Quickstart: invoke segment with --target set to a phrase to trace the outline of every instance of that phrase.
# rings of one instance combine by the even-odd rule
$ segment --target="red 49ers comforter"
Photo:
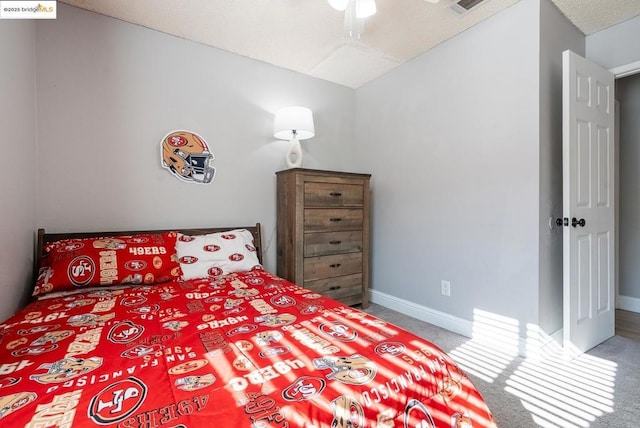
[[[384,321],[301,288],[261,269],[211,279],[138,286],[86,289],[81,292],[36,301],[0,326],[0,427],[78,427],[109,426],[121,428],[156,427],[442,427],[494,427],[492,417],[479,393],[456,364],[433,344]]]

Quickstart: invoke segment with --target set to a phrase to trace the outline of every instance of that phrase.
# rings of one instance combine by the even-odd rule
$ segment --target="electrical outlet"
[[[442,280],[441,281],[441,294],[445,296],[450,296],[451,290],[451,285],[450,281]]]

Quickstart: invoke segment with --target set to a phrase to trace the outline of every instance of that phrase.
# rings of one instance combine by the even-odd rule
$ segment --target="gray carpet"
[[[617,335],[587,353],[573,359],[562,358],[559,354],[527,359],[516,355],[513,349],[499,350],[499,340],[481,343],[372,303],[366,312],[402,327],[432,342],[450,354],[467,373],[487,402],[499,428],[555,427],[564,428],[640,428],[640,344]]]

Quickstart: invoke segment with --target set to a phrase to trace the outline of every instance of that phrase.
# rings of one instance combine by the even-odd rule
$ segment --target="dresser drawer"
[[[304,185],[304,202],[306,207],[338,207],[355,206],[359,207],[363,206],[363,202],[364,198],[362,185],[306,181]]]
[[[315,292],[319,293],[337,300],[343,301],[349,299],[353,301],[353,303],[360,303],[362,296],[362,274],[354,274],[344,276],[317,280],[304,282],[304,287]]]
[[[305,232],[345,231],[346,230],[362,230],[363,224],[363,213],[362,209],[320,209],[304,209],[304,226]]]
[[[303,278],[304,282],[325,278],[328,278],[353,274],[362,273],[362,253],[351,253],[347,254],[334,255],[304,258],[304,267]]]
[[[330,232],[308,233],[304,235],[304,257],[312,257],[325,255],[349,253],[362,251],[363,239],[362,231],[348,231],[346,232]]]

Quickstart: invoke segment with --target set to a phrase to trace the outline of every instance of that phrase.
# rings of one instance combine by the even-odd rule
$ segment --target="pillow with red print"
[[[176,254],[181,267],[183,280],[211,277],[215,277],[235,272],[242,272],[262,268],[259,262],[256,249],[253,243],[253,235],[247,229],[236,229],[223,232],[193,236],[179,233],[176,244]]]
[[[177,232],[139,234],[124,236],[106,236],[93,238],[67,239],[46,243],[43,249],[43,255],[33,295],[37,296],[56,291],[62,291],[84,287],[107,286],[122,284],[155,284],[177,279],[181,276],[180,267],[175,256],[175,247]]]

